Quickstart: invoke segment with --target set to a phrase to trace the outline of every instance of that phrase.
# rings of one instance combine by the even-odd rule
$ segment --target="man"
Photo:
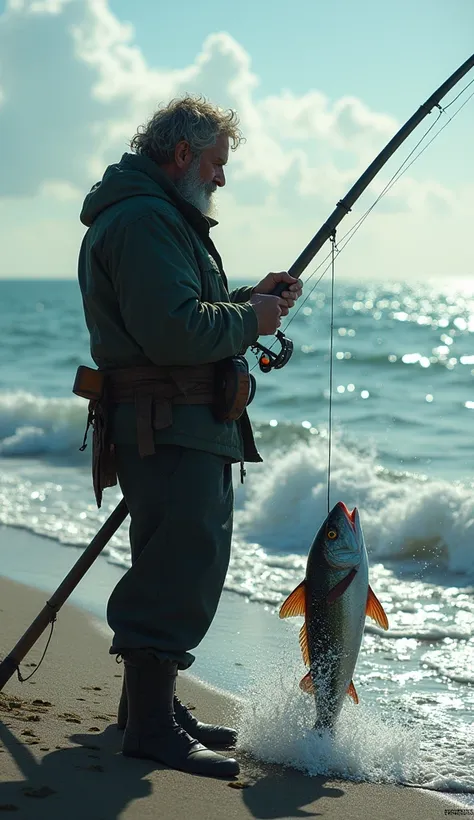
[[[111,165],[86,198],[80,219],[88,228],[80,252],[79,277],[94,362],[105,375],[107,401],[95,421],[94,485],[100,505],[101,489],[118,479],[131,516],[130,533],[132,565],[114,589],[108,603],[107,618],[114,633],[111,653],[124,657],[125,685],[119,710],[119,725],[124,728],[123,755],[153,759],[184,771],[229,777],[239,773],[238,762],[208,749],[204,744],[226,747],[236,744],[235,730],[199,723],[175,696],[176,671],[188,668],[194,659],[189,650],[199,645],[212,622],[224,583],[230,555],[233,506],[231,463],[262,460],[256,449],[246,411],[237,422],[215,417],[216,363],[229,362],[262,335],[273,334],[301,293],[301,283],[286,273],[270,273],[256,286],[229,291],[221,259],[210,237],[212,197],[218,187],[224,187],[229,148],[236,149],[242,140],[235,111],[225,112],[201,98],[185,96],[160,109],[131,142],[132,153],[125,154],[117,165]],[[289,285],[280,298],[270,295],[280,281]]]

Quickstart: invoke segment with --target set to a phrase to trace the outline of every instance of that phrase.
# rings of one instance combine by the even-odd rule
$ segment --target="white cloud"
[[[37,193],[30,197],[19,196],[0,199],[0,241],[1,245],[0,266],[0,278],[41,276],[49,278],[54,277],[74,277],[76,273],[78,252],[84,229],[78,218],[83,193],[73,198],[73,190],[68,182],[56,181],[44,181]]]
[[[46,180],[42,182],[39,190],[40,196],[50,197],[59,201],[64,202],[72,201],[81,202],[82,191],[77,187],[65,180],[53,180]]]
[[[7,11],[28,14],[59,14],[67,3],[74,1],[72,0],[7,0]]]
[[[265,115],[267,126],[277,129],[280,135],[292,139],[303,141],[314,139],[331,139],[340,148],[354,149],[354,140],[371,142],[381,136],[386,140],[395,133],[397,126],[396,120],[388,115],[370,111],[362,101],[352,97],[343,97],[332,104],[328,97],[319,91],[313,91],[298,97],[288,90],[277,96],[270,96],[261,102],[261,108]]]
[[[217,231],[223,250],[235,258],[242,255],[242,239],[245,235],[246,270],[235,270],[240,275],[261,270],[272,251],[290,264],[324,218],[400,125],[389,114],[371,110],[362,100],[347,96],[332,100],[319,89],[297,95],[289,89],[267,97],[259,92],[259,80],[252,69],[250,54],[226,32],[210,34],[192,63],[172,70],[148,64],[135,40],[133,27],[118,20],[104,0],[10,0],[0,23],[0,75],[4,94],[0,112],[4,172],[0,181],[0,197],[12,197],[11,206],[21,221],[20,196],[32,203],[67,203],[72,219],[78,220],[78,198],[103,172],[105,165],[118,159],[139,124],[145,122],[159,103],[186,92],[201,92],[222,106],[237,108],[247,141],[235,154],[229,167],[230,188],[220,195],[223,224]],[[434,181],[405,176],[381,203],[378,218],[371,217],[378,230],[364,228],[366,238],[354,242],[370,259],[381,258],[389,244],[392,249],[391,265],[400,265],[407,247],[417,247],[410,239],[415,224],[428,242],[433,223],[440,232],[454,217],[464,219],[456,193]],[[391,172],[378,176],[354,213],[361,212],[379,193]],[[30,232],[44,231],[44,215],[38,212],[37,217],[30,216]],[[77,224],[66,235],[77,238]],[[64,254],[72,242],[64,241]],[[52,233],[54,218],[46,231]],[[357,269],[365,265],[361,256]]]

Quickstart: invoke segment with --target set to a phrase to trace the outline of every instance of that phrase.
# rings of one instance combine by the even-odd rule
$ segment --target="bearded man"
[[[301,283],[285,272],[268,274],[254,287],[242,287],[230,292],[220,257],[210,237],[212,196],[224,184],[229,148],[236,149],[242,139],[235,112],[221,110],[200,97],[185,96],[160,109],[131,140],[132,153],[125,153],[120,162],[107,168],[102,179],[86,197],[80,219],[88,227],[79,257],[79,278],[93,359],[105,378],[107,405],[102,407],[102,438],[94,487],[100,505],[101,491],[118,479],[131,516],[130,533],[132,564],[111,594],[106,615],[114,636],[110,652],[123,657],[125,674],[117,724],[124,729],[123,755],[151,759],[188,772],[230,777],[239,773],[239,763],[205,747],[236,745],[236,731],[199,722],[175,696],[176,672],[189,668],[195,657],[190,652],[204,637],[215,615],[229,563],[233,517],[232,463],[259,460],[246,410],[237,421],[218,418],[214,410],[216,365],[242,353],[261,335],[273,334],[301,292]],[[279,281],[289,284],[281,297],[270,295]]]

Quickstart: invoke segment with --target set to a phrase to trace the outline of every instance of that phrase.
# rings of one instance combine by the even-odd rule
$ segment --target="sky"
[[[186,92],[201,93],[222,107],[237,109],[246,141],[229,159],[226,188],[216,194],[219,224],[212,232],[229,276],[257,281],[270,270],[287,270],[361,173],[397,130],[433,92],[473,52],[474,0],[398,0],[397,4],[368,0],[329,2],[322,0],[242,0],[238,3],[221,0],[182,0],[178,5],[157,0],[0,0],[0,278],[75,278],[83,227],[78,219],[83,197],[109,164],[119,160],[136,130],[163,103]],[[376,207],[337,262],[337,274],[353,280],[374,279],[458,280],[472,277],[474,254],[470,240],[474,217],[474,97]],[[378,176],[338,229],[341,237],[365,211],[436,116],[433,112]],[[473,70],[444,101],[445,106],[474,76]],[[441,127],[474,86],[439,119]]]

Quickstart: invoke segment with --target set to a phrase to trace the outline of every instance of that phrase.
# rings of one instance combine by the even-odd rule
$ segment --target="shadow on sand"
[[[19,809],[21,818],[29,820],[117,820],[130,804],[155,793],[154,802],[157,808],[148,805],[142,815],[174,819],[180,816],[176,806],[166,813],[166,807],[159,800],[159,776],[150,778],[151,774],[169,770],[153,762],[126,759],[121,756],[121,735],[114,724],[101,733],[72,734],[68,739],[77,746],[51,751],[38,763],[30,749],[0,721],[0,741],[24,779],[0,783],[0,809],[11,817]],[[344,793],[341,789],[324,787],[324,778],[309,778],[295,771],[261,764],[248,760],[249,768],[253,771],[249,787],[238,792],[244,816],[250,815],[264,819],[317,817],[320,812],[302,808],[322,797],[341,797]],[[141,818],[140,805],[134,807],[134,816]],[[186,816],[189,816],[189,801],[185,800]]]

